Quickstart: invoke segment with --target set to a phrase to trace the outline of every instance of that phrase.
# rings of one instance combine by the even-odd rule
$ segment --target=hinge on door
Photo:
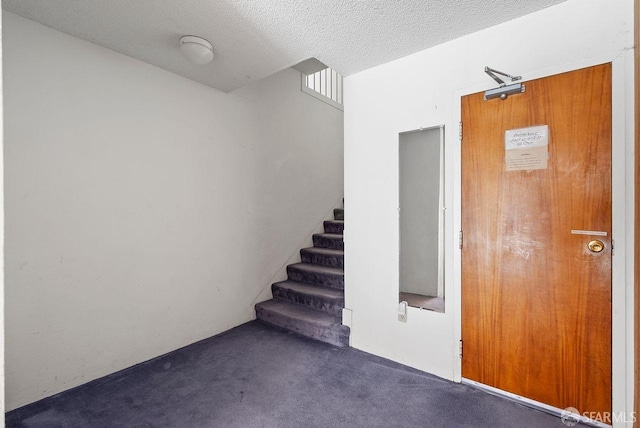
[[[463,249],[463,230],[459,231],[459,249]]]
[[[461,141],[463,138],[463,125],[461,121],[459,123],[459,140]]]
[[[459,356],[461,360],[463,357],[463,342],[461,339],[459,342]]]
[[[615,241],[613,238],[611,241],[611,252],[612,256],[615,255]]]

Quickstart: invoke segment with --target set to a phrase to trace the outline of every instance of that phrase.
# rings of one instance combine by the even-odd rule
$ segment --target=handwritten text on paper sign
[[[528,171],[548,168],[548,125],[530,127],[510,130],[505,131],[505,155],[506,171]]]

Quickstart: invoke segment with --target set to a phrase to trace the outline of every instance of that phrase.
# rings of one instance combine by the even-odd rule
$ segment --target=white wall
[[[5,414],[5,360],[4,303],[5,300],[4,295],[4,275],[0,275],[0,321],[0,350],[0,415]],[[4,206],[4,176],[3,147],[4,143],[3,120],[3,104],[2,65],[3,61],[2,52],[2,43],[0,43],[0,206]],[[4,210],[0,210],[0,272],[4,272]],[[3,12],[0,7],[0,42],[2,31],[2,16]],[[5,424],[4,418],[0,418],[0,428],[4,428]]]
[[[301,92],[299,74],[290,69],[228,95],[6,12],[4,18],[6,230],[6,408],[12,409],[218,333],[252,319],[255,300],[263,295],[284,263],[299,249],[301,243],[343,196],[343,135],[342,112]]]
[[[460,334],[460,254],[458,247],[458,231],[460,227],[460,153],[458,135],[461,96],[497,86],[483,71],[486,65],[528,79],[610,61],[614,62],[614,234],[616,245],[614,261],[614,392],[614,411],[631,410],[633,362],[626,346],[632,343],[632,315],[627,305],[632,299],[633,256],[626,238],[634,235],[631,210],[625,198],[632,194],[632,127],[629,121],[633,117],[631,60],[633,25],[632,0],[570,0],[551,8],[520,18],[346,78],[344,87],[349,99],[345,107],[345,211],[347,228],[345,234],[345,259],[346,307],[352,311],[351,342],[353,346],[450,379],[459,380],[461,366],[457,351]],[[446,189],[445,250],[446,312],[442,314],[410,308],[406,325],[397,321],[398,264],[398,133],[443,124],[445,128]],[[631,179],[625,184],[625,168]]]

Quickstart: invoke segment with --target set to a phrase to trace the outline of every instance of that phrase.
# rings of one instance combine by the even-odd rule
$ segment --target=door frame
[[[640,155],[640,0],[634,0],[634,43],[635,47],[634,52],[634,93],[635,141],[634,164],[635,176],[634,182],[635,190],[634,253],[640,253],[640,161],[639,157]],[[640,414],[640,303],[640,263],[634,260],[634,280],[635,284],[634,291],[635,301],[633,310],[635,319],[634,323],[635,339],[635,343],[633,348],[635,353],[634,359],[635,363],[634,386],[634,409],[636,415]],[[640,422],[635,425],[640,427]]]
[[[634,163],[633,156],[628,156],[634,149],[633,118],[626,118],[626,111],[632,111],[633,94],[626,91],[633,81],[633,50],[617,57],[596,57],[549,68],[529,72],[508,67],[510,73],[521,74],[524,82],[609,62],[612,62],[612,237],[615,241],[615,251],[612,261],[612,412],[630,416],[633,409],[634,360],[633,356],[634,332],[634,253],[633,249],[634,217],[634,185],[633,181]],[[450,296],[454,304],[454,332],[456,341],[461,341],[462,309],[462,264],[461,251],[458,246],[458,232],[461,228],[461,146],[459,137],[450,133],[448,149],[445,155],[455,160],[456,169],[454,182],[453,227],[455,233],[450,235],[448,243],[453,246],[452,275],[453,285]],[[493,88],[497,85],[487,77],[485,83],[459,90],[454,95],[454,104],[453,120],[458,124],[461,120],[461,100],[463,96]],[[461,382],[461,360],[456,352],[454,358],[454,381]]]

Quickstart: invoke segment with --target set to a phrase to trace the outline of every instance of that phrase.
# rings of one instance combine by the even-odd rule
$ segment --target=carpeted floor
[[[565,427],[560,419],[465,386],[440,379],[387,360],[350,348],[338,348],[304,338],[254,321],[193,345],[8,413],[5,418],[7,427],[179,427],[266,428],[360,427],[373,428],[429,427],[440,428],[471,427]]]

